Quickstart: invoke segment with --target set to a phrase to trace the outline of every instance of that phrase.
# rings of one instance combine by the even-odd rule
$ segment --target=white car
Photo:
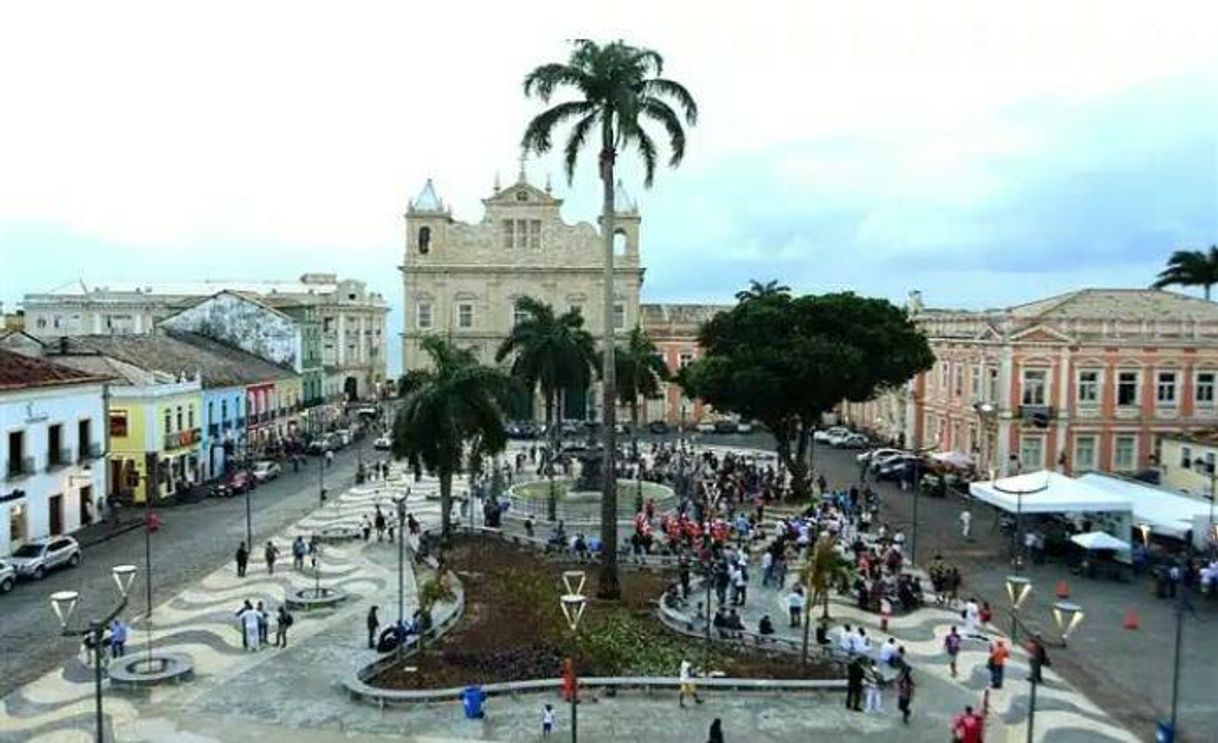
[[[696,431],[700,433],[714,433],[716,429],[714,422],[706,421],[697,423],[696,427]]]
[[[6,560],[16,571],[20,577],[41,580],[49,570],[63,566],[76,567],[81,561],[81,548],[73,537],[59,536],[30,541],[24,544],[11,554]]]
[[[744,421],[737,423],[737,432],[741,434],[750,434],[753,430],[753,425],[750,423]]]
[[[276,478],[281,474],[282,470],[280,464],[276,462],[268,460],[265,460],[255,463],[252,469],[252,474],[255,480],[260,483],[264,483]]]
[[[847,435],[851,432],[844,427],[839,426],[835,426],[828,429],[814,431],[813,440],[818,443],[831,443],[833,438]]]
[[[861,463],[873,461],[877,457],[882,457],[904,453],[900,450],[891,448],[876,448],[857,454],[856,460]]]
[[[883,467],[889,463],[899,459],[907,455],[907,452],[896,450],[885,450],[884,454],[878,454],[872,457],[869,462],[869,466],[872,471],[878,471]]]
[[[866,448],[871,443],[866,435],[858,433],[852,433],[834,440],[833,445],[840,448],[847,448],[851,449]]]
[[[0,561],[0,593],[6,593],[12,590],[15,585],[17,577],[17,573],[14,567],[5,562]]]
[[[384,451],[389,451],[392,447],[392,442],[390,436],[386,435],[382,435],[375,440],[374,445],[374,449]]]

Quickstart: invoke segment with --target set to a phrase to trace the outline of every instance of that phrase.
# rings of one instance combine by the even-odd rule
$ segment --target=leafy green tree
[[[586,388],[590,383],[596,356],[593,336],[583,327],[584,320],[580,312],[573,309],[557,316],[552,306],[530,297],[523,297],[516,301],[516,308],[524,313],[523,319],[518,322],[496,352],[497,362],[512,356],[511,373],[532,394],[540,387],[545,403],[545,419],[549,441],[544,464],[549,480],[548,519],[553,522],[556,518],[556,497],[553,460],[558,448],[558,434],[554,413],[557,396],[561,390],[573,387]]]
[[[1213,245],[1206,251],[1200,250],[1192,251],[1178,250],[1170,256],[1166,267],[1158,276],[1157,280],[1152,284],[1152,288],[1162,288],[1170,285],[1189,286],[1203,286],[1205,300],[1211,300],[1211,287],[1218,283],[1218,245]]]
[[[471,456],[492,456],[503,451],[506,445],[503,410],[509,397],[513,381],[507,374],[495,368],[479,364],[471,353],[438,336],[426,336],[420,345],[431,359],[431,368],[410,373],[414,384],[399,408],[394,424],[393,451],[396,457],[407,459],[417,475],[424,469],[438,476],[440,483],[442,533],[446,538],[451,530],[452,478],[461,470],[464,452],[468,446]]]
[[[809,445],[822,416],[843,401],[865,401],[881,390],[901,384],[933,365],[934,357],[925,338],[901,310],[886,300],[860,297],[850,293],[794,297],[783,287],[753,283],[753,289],[742,293],[736,306],[705,323],[698,334],[705,355],[682,370],[678,378],[689,396],[699,397],[719,410],[762,421],[776,438],[778,456],[792,474],[796,495],[806,496],[810,485]]]
[[[663,126],[669,146],[669,166],[676,167],[684,158],[686,141],[682,120],[689,126],[696,124],[697,108],[694,99],[680,83],[661,77],[664,59],[653,50],[632,46],[620,40],[602,44],[583,38],[575,41],[568,61],[541,65],[524,77],[524,93],[548,104],[559,88],[573,89],[579,98],[554,105],[530,120],[522,140],[523,150],[544,154],[550,150],[555,129],[573,121],[564,149],[564,167],[570,183],[579,154],[592,134],[592,146],[597,148],[602,191],[601,231],[604,254],[603,427],[605,469],[601,531],[603,549],[597,592],[603,598],[617,598],[620,594],[617,554],[615,458],[616,390],[614,353],[615,345],[612,323],[614,298],[615,167],[619,153],[633,145],[644,165],[645,186],[651,187],[659,155],[656,142],[643,126],[647,120]],[[669,101],[673,101],[683,114],[679,116]]]
[[[633,425],[637,428],[641,424],[639,412],[641,399],[654,399],[660,397],[660,384],[670,379],[669,369],[658,349],[644,330],[637,326],[628,335],[626,344],[617,348],[615,355],[616,375],[619,401],[631,407]]]
[[[810,557],[801,570],[801,582],[804,586],[808,599],[807,610],[804,617],[804,629],[802,655],[802,659],[806,664],[808,653],[808,645],[812,608],[818,604],[823,606],[822,620],[829,620],[829,600],[833,586],[848,583],[853,573],[852,563],[838,551],[836,539],[827,533],[818,538],[812,549]]]

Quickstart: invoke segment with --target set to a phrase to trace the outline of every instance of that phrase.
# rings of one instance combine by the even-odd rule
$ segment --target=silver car
[[[0,593],[6,593],[12,590],[15,584],[17,576],[16,569],[4,561],[0,561]]]
[[[57,536],[27,542],[10,555],[7,560],[15,569],[19,577],[41,580],[49,570],[65,566],[74,567],[78,565],[82,558],[80,545],[73,537]]]

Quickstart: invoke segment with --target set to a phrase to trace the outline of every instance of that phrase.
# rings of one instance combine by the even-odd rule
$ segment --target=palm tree
[[[418,475],[424,468],[440,478],[441,530],[444,537],[449,535],[453,476],[461,470],[464,450],[468,444],[472,456],[493,455],[504,450],[506,443],[503,411],[514,380],[500,370],[479,364],[471,352],[461,349],[439,336],[426,336],[420,344],[430,358],[433,368],[412,372],[412,388],[398,411],[394,424],[393,449],[396,458],[406,458]]]
[[[760,299],[771,296],[786,294],[790,293],[790,287],[779,283],[776,279],[763,283],[757,280],[750,280],[750,285],[749,289],[737,292],[735,296],[738,301],[741,302],[752,299]]]
[[[545,418],[549,443],[544,465],[550,481],[548,509],[548,520],[556,520],[556,500],[553,459],[557,450],[558,439],[554,413],[556,398],[561,390],[572,387],[586,387],[590,384],[595,355],[594,338],[583,326],[583,317],[578,310],[572,309],[561,315],[556,315],[552,306],[527,296],[516,301],[516,308],[524,313],[524,318],[516,324],[496,352],[496,360],[501,362],[509,356],[513,356],[511,372],[532,395],[540,386],[545,402]]]
[[[660,384],[670,379],[669,369],[660,352],[644,330],[637,326],[629,332],[626,345],[617,347],[615,354],[615,365],[618,399],[631,407],[633,425],[637,428],[640,423],[640,399],[653,399],[660,396]]]
[[[818,538],[812,549],[810,558],[802,570],[800,579],[808,595],[808,609],[805,613],[805,618],[802,655],[803,662],[807,662],[809,633],[812,607],[819,603],[823,605],[822,619],[829,620],[829,600],[833,585],[848,582],[852,572],[852,564],[838,552],[835,538],[827,533]]]
[[[1174,252],[1167,261],[1167,266],[1158,276],[1152,287],[1158,289],[1171,285],[1190,286],[1203,286],[1206,301],[1211,299],[1211,287],[1218,283],[1218,245],[1213,245],[1207,251],[1201,250],[1192,251],[1180,250]]]
[[[564,167],[570,184],[578,156],[592,131],[599,129],[598,160],[602,189],[601,231],[604,254],[603,427],[605,473],[601,516],[602,557],[597,594],[603,598],[617,598],[620,594],[617,559],[615,456],[616,401],[613,327],[614,271],[615,164],[620,151],[633,144],[643,161],[646,187],[652,185],[658,154],[656,143],[642,125],[647,119],[664,127],[670,148],[669,165],[675,168],[683,159],[686,145],[682,119],[668,101],[674,101],[688,126],[696,124],[697,106],[689,92],[675,81],[662,77],[663,58],[653,50],[635,47],[620,40],[603,45],[583,38],[574,42],[568,61],[541,65],[524,77],[524,95],[535,95],[546,105],[558,88],[574,88],[580,99],[556,104],[534,117],[528,124],[522,140],[522,149],[543,154],[551,149],[554,130],[565,123],[574,121],[564,148]]]

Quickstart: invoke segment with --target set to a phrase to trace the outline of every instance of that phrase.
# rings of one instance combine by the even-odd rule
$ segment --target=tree
[[[622,403],[631,407],[633,425],[637,428],[640,423],[639,409],[641,399],[653,399],[660,396],[660,384],[670,378],[669,369],[660,352],[644,330],[637,326],[629,332],[626,345],[618,347],[615,353],[615,361],[618,398]]]
[[[823,604],[822,620],[829,620],[829,600],[833,585],[848,583],[852,573],[852,566],[849,560],[840,554],[837,549],[836,539],[827,533],[818,538],[813,547],[810,559],[803,567],[801,575],[801,582],[805,587],[808,598],[808,609],[805,613],[802,658],[803,662],[807,662],[809,629],[811,624],[811,609],[818,604]]]
[[[426,336],[420,345],[430,358],[432,368],[410,373],[414,384],[398,411],[394,424],[393,450],[396,457],[406,459],[418,475],[424,468],[439,477],[441,504],[441,530],[444,537],[449,535],[453,476],[461,470],[464,451],[468,445],[471,455],[493,455],[503,451],[506,444],[503,412],[514,380],[500,370],[480,364],[468,350],[458,348],[439,336]]]
[[[935,359],[923,335],[900,309],[885,300],[860,297],[850,293],[794,297],[785,288],[760,286],[762,291],[743,292],[736,306],[704,323],[698,336],[705,355],[682,369],[678,377],[688,396],[701,398],[719,410],[762,421],[775,437],[778,455],[792,475],[796,495],[806,496],[810,485],[809,444],[822,416],[843,401],[865,401],[884,389],[906,383],[913,375],[932,366]]]
[[[516,301],[516,308],[526,316],[516,324],[496,352],[496,361],[502,361],[512,355],[511,373],[529,392],[530,398],[539,386],[545,401],[545,419],[549,444],[544,464],[550,482],[548,508],[548,519],[553,522],[556,518],[556,497],[553,460],[558,448],[557,428],[554,424],[555,401],[560,390],[571,387],[586,387],[590,384],[595,357],[594,339],[583,326],[583,317],[578,310],[572,309],[561,315],[556,315],[552,306],[529,297],[523,297]]]
[[[526,97],[534,95],[547,105],[558,88],[573,88],[580,98],[557,104],[531,119],[522,138],[522,149],[543,154],[550,150],[555,129],[573,121],[564,149],[564,168],[571,183],[578,155],[594,130],[599,136],[599,143],[594,138],[602,187],[601,233],[604,255],[603,421],[604,466],[605,470],[601,517],[602,558],[598,583],[598,596],[614,599],[620,595],[616,549],[616,407],[613,317],[615,273],[614,267],[615,167],[618,153],[633,145],[643,162],[646,188],[653,182],[658,155],[657,143],[642,125],[648,120],[664,127],[669,147],[669,165],[676,168],[684,157],[686,141],[682,120],[689,126],[696,124],[697,106],[690,93],[677,82],[661,77],[664,59],[653,50],[631,46],[620,40],[603,45],[586,39],[575,40],[568,61],[541,65],[526,75],[523,86]],[[668,101],[673,101],[684,116],[679,116]]]
[[[1173,252],[1168,261],[1166,267],[1158,276],[1152,287],[1158,289],[1171,285],[1190,286],[1203,286],[1206,301],[1211,300],[1211,287],[1218,283],[1218,245],[1213,245],[1206,251],[1201,250],[1191,251],[1181,250]]]

